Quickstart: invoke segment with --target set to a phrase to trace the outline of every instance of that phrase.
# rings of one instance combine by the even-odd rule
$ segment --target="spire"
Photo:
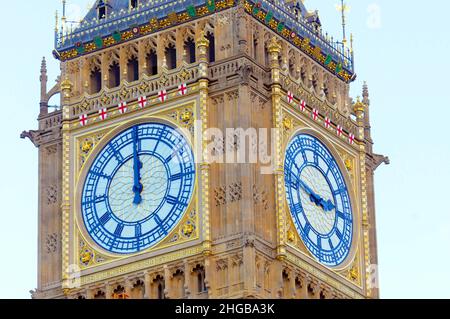
[[[47,94],[47,80],[48,82],[47,69],[46,60],[44,56],[41,63],[40,76],[41,91],[40,102],[40,111],[41,115],[43,114],[47,114],[48,110],[47,109],[48,105]]]
[[[371,104],[370,103],[369,97],[369,93],[368,86],[366,81],[364,81],[363,88],[363,94],[362,92],[363,99],[363,103],[367,105]]]
[[[371,134],[370,115],[370,106],[369,91],[368,87],[367,82],[364,82],[362,92],[363,101],[362,101],[366,107],[365,116],[365,124],[364,122],[365,133],[366,139],[371,143],[372,143]]]

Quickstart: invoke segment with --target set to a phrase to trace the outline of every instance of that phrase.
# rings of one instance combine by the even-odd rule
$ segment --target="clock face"
[[[112,139],[99,153],[88,171],[82,192],[81,205],[82,217],[88,233],[99,246],[108,251],[120,254],[136,253],[155,245],[169,234],[181,219],[189,204],[193,193],[195,177],[195,167],[193,153],[186,139],[172,127],[158,123],[147,123],[134,126],[122,132]]]
[[[285,183],[287,200],[295,226],[305,245],[314,257],[323,264],[330,267],[334,267],[343,263],[350,253],[353,233],[353,216],[349,193],[342,173],[335,159],[325,145],[312,135],[304,134],[299,134],[292,139],[287,148],[285,159]]]

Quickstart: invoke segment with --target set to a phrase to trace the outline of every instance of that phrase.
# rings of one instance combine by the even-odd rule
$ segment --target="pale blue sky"
[[[426,2],[399,0],[347,0],[351,7],[347,29],[355,34],[356,68],[359,77],[352,87],[353,96],[359,95],[363,80],[368,80],[371,96],[371,117],[376,151],[390,156],[391,166],[383,166],[376,172],[376,197],[378,228],[381,295],[386,298],[450,298],[450,210],[448,182],[450,178],[450,146],[447,123],[450,119],[450,98],[448,85],[450,72],[449,1],[431,0]],[[0,298],[29,298],[28,290],[36,288],[37,214],[37,151],[30,142],[18,139],[22,129],[36,129],[39,106],[39,72],[42,55],[48,58],[50,85],[57,74],[58,66],[51,56],[53,45],[54,11],[60,8],[60,0],[11,1],[4,5],[3,16],[0,22],[3,33],[2,38],[0,87],[2,104],[2,123],[0,127],[3,150],[0,159],[0,242],[2,246],[0,269]],[[335,36],[340,36],[340,19],[335,7],[339,0],[306,0],[308,10],[318,9],[325,29]],[[68,0],[85,12],[88,0]],[[380,24],[370,16],[380,8]],[[77,14],[76,6],[68,10]]]

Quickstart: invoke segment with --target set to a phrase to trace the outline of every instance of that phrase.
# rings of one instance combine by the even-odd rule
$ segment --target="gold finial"
[[[269,53],[280,53],[281,51],[281,46],[278,41],[276,37],[272,37],[269,42],[268,49]]]
[[[70,98],[73,86],[73,84],[69,79],[67,75],[64,80],[61,84],[61,90],[63,93],[64,98],[66,98],[66,99]]]
[[[353,108],[355,113],[358,117],[364,113],[366,105],[365,107],[365,105],[361,100],[359,96],[357,98],[357,102],[355,103]]]
[[[205,47],[206,49],[209,45],[209,41],[210,42],[206,37],[206,35],[204,31],[201,31],[199,37],[197,39],[196,44],[198,48]]]

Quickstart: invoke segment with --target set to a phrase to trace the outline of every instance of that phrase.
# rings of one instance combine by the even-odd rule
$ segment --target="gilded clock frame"
[[[173,247],[177,245],[178,251],[200,249],[203,234],[201,198],[201,170],[196,150],[198,142],[198,132],[191,130],[194,122],[198,117],[200,101],[198,97],[188,97],[187,99],[170,101],[158,106],[148,106],[144,109],[134,108],[137,112],[130,111],[135,103],[131,103],[129,113],[118,117],[114,117],[103,122],[98,122],[86,128],[78,126],[66,133],[66,137],[69,141],[67,150],[78,160],[69,163],[69,174],[71,187],[69,223],[69,247],[63,251],[66,266],[75,265],[80,271],[82,283],[90,282],[83,277],[94,276],[96,272],[108,269],[108,273],[120,272],[121,267],[130,264],[145,264],[163,254],[173,251]],[[127,255],[114,254],[101,248],[91,239],[84,226],[81,217],[81,197],[82,187],[89,168],[99,151],[119,132],[134,125],[147,122],[155,122],[167,124],[180,131],[186,139],[194,154],[196,173],[192,198],[182,217],[169,235],[155,245],[143,251]],[[83,163],[81,163],[82,142],[88,137],[97,137],[97,142],[91,148]],[[183,225],[188,221],[194,224],[195,229],[190,237],[181,237],[177,240],[172,240],[174,235],[181,232]],[[95,261],[86,263],[81,262],[82,249],[79,242],[85,242],[85,249],[92,251],[92,257],[100,256],[100,262]],[[178,114],[188,109],[192,115],[189,127],[174,119],[172,115]],[[71,279],[68,269],[63,269],[65,279]],[[191,212],[195,212],[195,216],[192,218]]]

